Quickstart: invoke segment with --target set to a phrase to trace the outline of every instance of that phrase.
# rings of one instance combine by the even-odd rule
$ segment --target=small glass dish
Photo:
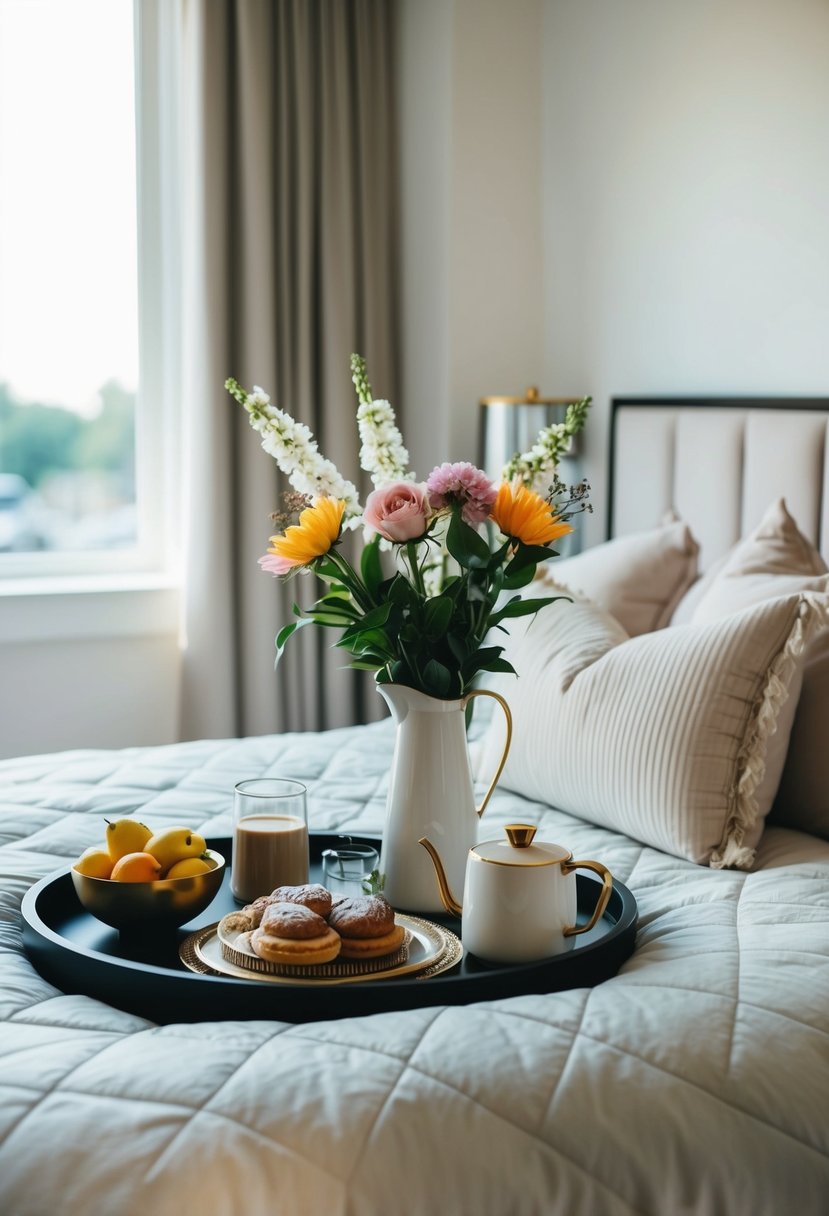
[[[355,896],[372,893],[371,880],[379,865],[379,854],[373,846],[359,842],[345,842],[341,845],[324,850],[322,854],[323,876],[323,884],[330,892],[351,896]]]

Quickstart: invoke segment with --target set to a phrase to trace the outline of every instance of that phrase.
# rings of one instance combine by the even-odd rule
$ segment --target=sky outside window
[[[138,358],[133,0],[0,0],[0,383],[14,402],[64,407],[90,422],[102,416],[102,387],[109,384],[126,391],[115,412],[137,388]],[[126,500],[133,491],[111,486],[91,497],[74,494],[83,511]],[[87,435],[78,442],[78,462],[99,448]],[[70,507],[58,497],[51,503],[66,515]],[[3,437],[0,432],[0,465],[3,459]]]

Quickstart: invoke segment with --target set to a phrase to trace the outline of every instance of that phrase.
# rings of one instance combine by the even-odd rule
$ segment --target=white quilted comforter
[[[101,817],[137,813],[152,824],[184,822],[211,834],[228,833],[232,786],[243,777],[271,773],[308,779],[313,828],[380,830],[392,727],[384,723],[353,730],[112,752],[89,751],[0,763],[0,1215],[5,1216],[164,1216],[197,1210],[209,1216],[333,1216],[585,1214],[817,1214],[829,1212],[829,844],[783,829],[768,829],[752,874],[704,870],[502,791],[484,818],[486,836],[498,822],[537,817],[544,836],[605,861],[639,900],[640,924],[636,952],[617,977],[595,988],[454,1008],[438,1008],[297,1026],[265,1021],[157,1026],[88,998],[62,994],[39,977],[22,952],[19,906],[26,887],[101,838]]]

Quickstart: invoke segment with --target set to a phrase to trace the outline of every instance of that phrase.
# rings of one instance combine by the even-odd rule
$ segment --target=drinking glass
[[[323,884],[333,893],[340,893],[350,896],[366,894],[363,885],[380,863],[378,853],[371,845],[358,842],[347,842],[337,847],[324,850],[322,855],[323,865]]]
[[[307,818],[306,787],[294,779],[258,778],[241,781],[236,785],[234,795],[234,818],[231,890],[237,901],[249,902],[279,886],[306,884],[309,879],[309,844]]]

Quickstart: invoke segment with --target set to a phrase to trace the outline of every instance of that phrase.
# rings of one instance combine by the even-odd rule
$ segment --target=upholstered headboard
[[[608,536],[619,536],[657,526],[671,508],[688,523],[701,546],[700,569],[705,570],[758,523],[772,499],[782,496],[802,531],[818,546],[825,560],[829,561],[829,466],[827,432],[829,425],[829,398],[643,398],[612,398]]]

